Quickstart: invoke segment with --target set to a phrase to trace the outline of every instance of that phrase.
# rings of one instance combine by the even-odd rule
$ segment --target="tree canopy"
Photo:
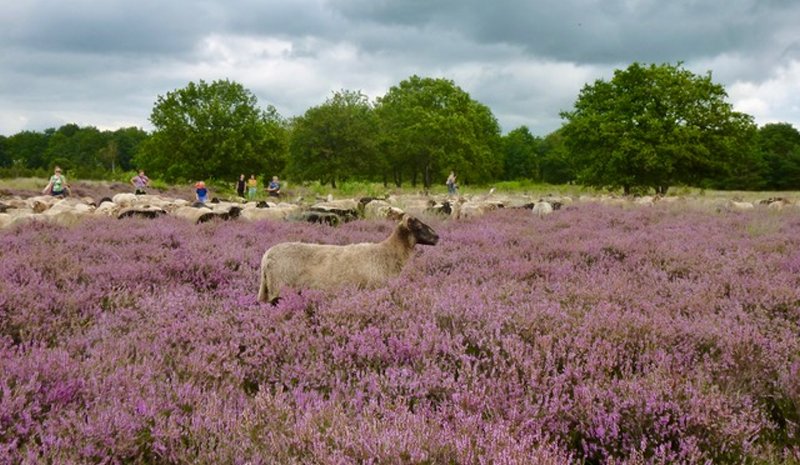
[[[376,152],[377,122],[371,105],[367,97],[359,91],[338,91],[322,105],[307,110],[305,114],[293,121],[290,142],[290,158],[288,171],[297,180],[318,180],[336,187],[336,181],[355,177],[366,178],[376,171]]]
[[[214,178],[233,179],[242,173],[278,174],[284,169],[288,138],[286,127],[274,108],[270,107],[265,111],[258,108],[256,97],[240,84],[226,80],[219,80],[208,84],[202,80],[196,84],[192,81],[184,88],[159,96],[150,117],[155,130],[135,159],[135,163],[152,174],[172,181]]]
[[[764,162],[764,187],[768,189],[780,190],[789,189],[800,189],[800,131],[787,123],[770,123],[759,129],[756,141],[759,150]]]
[[[386,95],[378,99],[376,109],[381,127],[381,147],[387,158],[386,166],[397,185],[401,184],[404,174],[409,175],[415,185],[420,176],[426,188],[430,186],[434,176],[443,180],[449,170],[455,170],[462,180],[482,180],[495,179],[502,174],[503,167],[500,144],[500,129],[495,117],[485,105],[475,101],[464,91],[449,80],[413,76],[388,90]]]
[[[610,81],[598,80],[582,89],[572,111],[561,113],[567,121],[563,128],[563,134],[578,167],[578,181],[597,187],[622,188],[627,193],[634,189],[653,188],[662,194],[671,185],[678,183],[701,185],[706,179],[722,176],[742,165],[739,155],[748,144],[755,127],[750,116],[733,111],[732,105],[725,101],[726,93],[722,86],[713,82],[710,75],[698,76],[678,65],[644,65],[634,63],[624,70],[617,70]]]
[[[192,83],[158,98],[150,115],[155,131],[131,127],[111,131],[69,124],[39,132],[26,131],[0,138],[0,177],[43,176],[58,163],[73,177],[129,179],[128,171],[141,167],[153,178],[171,182],[202,179],[234,180],[239,174],[278,175],[297,181],[316,180],[336,186],[347,179],[431,185],[441,183],[452,169],[462,184],[521,179],[550,183],[578,182],[591,186],[637,192],[653,189],[663,193],[671,185],[747,190],[800,190],[800,132],[789,123],[771,123],[757,129],[750,116],[733,111],[722,86],[713,82],[710,73],[700,77],[676,65],[633,65],[615,72],[611,80],[597,80],[582,89],[572,110],[562,113],[565,124],[542,138],[523,125],[501,136],[499,126],[491,111],[449,80],[411,76],[371,103],[361,91],[343,90],[288,122],[271,105],[261,110],[254,95],[238,83],[226,81]]]
[[[525,179],[532,179],[541,182],[540,159],[539,149],[540,150],[541,139],[534,136],[526,126],[522,126],[511,131],[501,139],[504,153],[504,179],[508,180]]]

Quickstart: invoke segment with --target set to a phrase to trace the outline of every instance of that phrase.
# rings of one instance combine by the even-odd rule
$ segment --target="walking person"
[[[237,194],[240,198],[244,198],[245,186],[246,182],[244,174],[240,174],[239,178],[237,181],[236,186],[236,190]]]
[[[451,171],[446,181],[446,183],[448,190],[448,194],[451,195],[455,195],[457,191],[456,176],[453,171]]]

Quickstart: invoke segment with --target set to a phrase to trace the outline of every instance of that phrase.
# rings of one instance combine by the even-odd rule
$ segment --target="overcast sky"
[[[260,106],[274,105],[283,117],[301,116],[308,108],[322,104],[337,90],[360,90],[373,99],[412,75],[448,79],[492,110],[505,133],[524,124],[536,135],[544,136],[561,126],[560,111],[571,109],[581,87],[598,79],[609,79],[615,69],[623,69],[635,61],[645,64],[678,63],[699,75],[711,71],[713,80],[725,86],[734,109],[753,115],[756,123],[787,122],[800,130],[800,0],[181,0],[19,0],[5,3],[0,11],[0,134],[9,135],[25,130],[39,131],[69,123],[106,129],[134,126],[152,131],[149,116],[157,97],[195,82],[227,79],[240,83],[256,95]]]

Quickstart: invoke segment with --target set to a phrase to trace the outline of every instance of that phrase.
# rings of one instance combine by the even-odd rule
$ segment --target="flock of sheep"
[[[0,230],[31,221],[44,221],[66,226],[70,226],[90,217],[105,216],[120,218],[135,216],[151,218],[169,214],[198,224],[212,219],[271,220],[294,220],[326,223],[334,225],[357,218],[374,219],[398,219],[404,213],[416,214],[435,213],[457,219],[462,219],[479,216],[489,211],[501,208],[530,209],[536,216],[544,216],[574,202],[599,202],[614,205],[646,206],[661,203],[687,201],[681,197],[656,197],[648,196],[632,198],[609,196],[548,196],[534,200],[527,196],[518,196],[490,194],[453,198],[441,196],[390,196],[380,199],[369,198],[334,200],[330,197],[309,205],[299,202],[258,202],[221,201],[214,199],[211,203],[199,204],[186,200],[154,195],[138,195],[123,193],[97,201],[88,197],[72,197],[61,199],[50,196],[37,196],[25,198],[16,196],[0,199]],[[768,208],[800,207],[800,203],[781,198],[769,198],[756,203],[731,200],[709,200],[717,209],[746,210],[764,206]]]
[[[170,215],[196,223],[217,219],[227,220],[236,218],[249,221],[268,220],[294,220],[326,223],[334,225],[357,218],[376,219],[397,219],[404,213],[420,214],[424,212],[433,212],[458,218],[467,218],[477,216],[494,209],[510,206],[507,199],[485,197],[451,201],[443,198],[436,200],[426,197],[390,197],[383,199],[370,198],[334,200],[330,198],[308,205],[298,202],[247,202],[216,200],[201,205],[184,199],[169,198],[157,195],[139,195],[121,193],[98,201],[88,197],[76,197],[60,198],[44,195],[24,198],[19,196],[9,197],[0,200],[0,230],[31,221],[43,221],[64,226],[71,226],[87,218],[103,216],[121,219],[134,216],[152,218],[164,215]],[[552,204],[558,205],[565,200],[539,202],[536,212],[552,211]],[[533,208],[533,202],[528,207]]]
[[[416,244],[435,245],[439,238],[434,230],[414,215],[435,214],[460,219],[475,217],[500,208],[514,208],[531,211],[533,215],[542,217],[576,201],[567,196],[550,196],[534,201],[521,197],[494,196],[492,192],[484,196],[451,198],[416,197],[375,199],[371,198],[336,200],[330,198],[305,207],[300,202],[288,203],[222,201],[215,199],[205,205],[184,200],[151,195],[118,194],[97,202],[90,198],[70,198],[60,199],[49,196],[38,196],[27,198],[11,197],[0,202],[0,230],[30,221],[45,221],[69,227],[91,216],[109,216],[121,219],[135,216],[149,218],[170,215],[199,224],[213,219],[274,220],[291,220],[316,222],[334,225],[357,218],[378,219],[394,219],[399,221],[391,235],[382,242],[339,246],[295,242],[278,244],[266,251],[261,262],[258,301],[276,303],[283,288],[328,290],[347,285],[363,288],[380,286],[399,273],[411,255]],[[657,202],[677,202],[679,197],[639,197],[631,199],[608,196],[593,197],[585,196],[577,200],[620,205],[650,206]],[[750,210],[760,205],[773,209],[800,205],[783,198],[771,198],[757,203],[729,200],[716,204],[717,209]]]

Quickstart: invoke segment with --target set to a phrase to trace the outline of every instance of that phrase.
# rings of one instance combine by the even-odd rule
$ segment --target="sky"
[[[361,91],[373,100],[412,75],[448,79],[493,112],[504,134],[523,125],[542,137],[562,126],[560,112],[572,109],[582,87],[599,79],[610,80],[614,71],[633,64],[679,64],[724,86],[733,109],[752,115],[757,125],[785,122],[800,130],[800,0],[165,0],[20,0],[5,3],[0,11],[0,134],[8,136],[25,130],[40,131],[70,123],[107,130],[134,126],[153,131],[149,117],[158,98],[194,82],[226,79],[241,84],[257,97],[259,107],[274,106],[282,117],[300,116],[341,90]]]

